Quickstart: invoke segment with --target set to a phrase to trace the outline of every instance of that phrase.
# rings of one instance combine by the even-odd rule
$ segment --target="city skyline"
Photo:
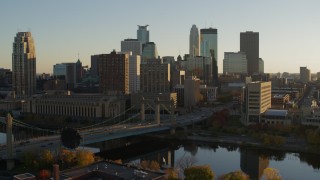
[[[124,1],[105,2],[101,1],[88,2],[84,1],[50,2],[32,1],[34,2],[12,1],[2,2],[0,9],[0,16],[2,20],[2,31],[0,35],[0,57],[2,64],[2,68],[12,68],[12,43],[16,33],[22,31],[31,31],[36,45],[37,63],[37,73],[52,73],[54,64],[65,62],[75,62],[79,56],[84,65],[90,65],[90,56],[96,54],[110,53],[114,48],[119,52],[122,39],[132,38],[136,39],[137,25],[149,25],[150,41],[155,42],[160,56],[175,56],[189,54],[189,37],[190,29],[194,23],[200,29],[212,27],[218,29],[219,33],[218,40],[218,64],[219,74],[223,69],[223,52],[236,52],[240,50],[240,32],[250,31],[259,32],[260,50],[260,57],[264,59],[265,73],[287,72],[298,73],[301,66],[306,66],[314,73],[320,71],[317,67],[320,54],[316,52],[320,43],[320,37],[316,35],[320,30],[320,26],[315,23],[320,16],[316,8],[320,5],[319,1],[295,2],[285,0],[280,2],[274,1],[261,2],[247,1],[229,3],[216,1],[205,1],[198,3],[191,1],[168,1],[156,2],[140,1],[136,2]],[[274,65],[282,61],[285,66]]]

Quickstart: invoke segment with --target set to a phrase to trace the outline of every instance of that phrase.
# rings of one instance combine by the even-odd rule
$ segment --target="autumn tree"
[[[192,167],[197,161],[195,157],[193,156],[185,156],[183,157],[178,160],[177,167],[182,170],[186,169],[187,168]]]
[[[76,154],[77,166],[85,166],[93,163],[94,161],[94,154],[92,152],[84,150],[80,150],[82,151],[77,151]]]
[[[47,150],[43,150],[45,151],[40,152],[39,157],[39,162],[41,167],[50,168],[52,167],[54,161],[54,157],[51,151]]]
[[[219,177],[219,180],[250,180],[249,176],[243,172],[239,170],[235,171],[234,171],[226,174]]]
[[[140,167],[144,169],[148,169],[156,171],[160,170],[160,166],[158,162],[154,161],[152,161],[144,160],[140,162]]]
[[[277,169],[268,167],[269,168],[264,169],[263,174],[263,176],[262,177],[267,180],[282,180],[281,176],[280,175],[278,170]]]
[[[186,168],[184,171],[185,179],[188,180],[200,180],[198,179],[205,180],[213,180],[214,178],[214,174],[210,167],[211,166],[194,166],[192,167]]]
[[[179,180],[179,174],[178,170],[174,168],[171,168],[166,170],[167,178],[169,180]]]

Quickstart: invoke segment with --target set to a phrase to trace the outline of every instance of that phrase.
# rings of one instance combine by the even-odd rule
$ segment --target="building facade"
[[[223,68],[223,74],[247,74],[247,61],[246,54],[243,52],[226,52],[224,53]]]
[[[101,93],[112,94],[129,94],[129,54],[125,53],[118,54],[114,51],[109,54],[105,54],[95,55],[97,59],[99,69],[98,70],[99,77],[100,81],[99,85],[100,91]]]
[[[156,45],[154,42],[149,42],[143,45],[142,58],[142,63],[146,63],[147,61],[152,60],[158,58],[158,53]]]
[[[309,69],[306,67],[300,67],[300,81],[304,83],[310,82],[311,80],[311,73],[310,69]]]
[[[202,100],[201,97],[202,97],[200,93],[200,80],[195,77],[191,76],[185,79],[184,88],[184,107],[190,108],[196,106],[198,102]]]
[[[245,113],[242,120],[247,125],[261,122],[261,115],[270,108],[271,108],[271,82],[263,82],[258,81],[254,82],[248,83],[246,88],[245,93],[243,96],[245,97],[244,108],[242,112]]]
[[[30,32],[18,32],[15,37],[13,43],[12,64],[12,81],[13,89],[15,93],[17,98],[23,98],[28,97],[36,93],[36,59],[35,46],[33,38]]]
[[[142,54],[142,43],[137,39],[126,39],[123,41],[121,41],[121,52],[126,52],[131,51],[133,56],[137,55],[141,56]]]
[[[140,91],[140,71],[141,57],[138,55],[130,55],[129,58],[129,92],[130,94],[133,93]]]
[[[207,29],[201,29],[200,32],[200,56],[208,57],[212,57],[211,56],[210,50],[213,49],[215,53],[214,56],[215,59],[218,60],[218,44],[217,29],[211,28]]]
[[[166,93],[170,92],[170,64],[165,63],[161,64],[160,62],[157,63],[141,64],[140,69],[140,78],[141,76],[140,83],[140,90],[145,93]]]
[[[255,73],[259,73],[259,33],[257,32],[248,31],[246,32],[241,32],[240,35],[240,50],[241,52],[245,52],[247,57],[247,70],[249,75],[251,75]]]
[[[196,25],[192,25],[192,27],[190,31],[189,42],[189,53],[190,57],[192,57],[199,56],[200,54],[200,46],[199,35],[199,31]]]
[[[47,115],[62,116],[80,118],[88,118],[99,119],[111,117],[115,117],[125,111],[125,100],[119,98],[115,96],[109,96],[101,94],[73,94],[75,95],[64,93],[57,94],[55,93],[50,93],[42,95],[35,95],[24,102],[22,108],[22,112],[25,113]]]
[[[148,43],[149,41],[149,34],[148,25],[142,26],[138,25],[137,35],[137,39],[143,44]]]

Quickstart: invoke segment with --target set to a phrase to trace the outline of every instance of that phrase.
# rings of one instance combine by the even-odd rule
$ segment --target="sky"
[[[306,66],[314,73],[320,71],[320,10],[320,0],[222,0],[100,0],[57,0],[53,1],[33,0],[28,1],[22,0],[0,0],[0,68],[12,68],[12,43],[17,32],[30,30],[35,42],[37,61],[37,73],[52,73],[54,64],[65,62],[76,62],[78,54],[83,65],[90,65],[91,55],[109,53],[114,49],[120,51],[120,41],[127,38],[136,38],[137,25],[149,25],[150,40],[156,43],[160,56],[176,56],[189,53],[189,32],[194,23],[199,29],[212,27],[218,29],[218,66],[219,72],[223,71],[223,60],[224,52],[237,52],[240,48],[240,32],[251,31],[259,32],[260,50],[260,57],[264,60],[265,72],[269,73],[284,72],[299,72],[299,66]]]

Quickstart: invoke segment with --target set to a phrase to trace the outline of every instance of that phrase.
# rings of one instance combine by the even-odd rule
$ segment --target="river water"
[[[190,165],[210,165],[216,176],[214,177],[218,177],[226,173],[237,170],[242,170],[250,176],[250,179],[261,179],[264,168],[271,167],[279,170],[281,177],[286,180],[320,180],[320,155],[316,155],[304,153],[297,153],[274,151],[257,148],[218,144],[205,144],[172,142],[144,142],[128,146],[120,149],[116,149],[102,152],[98,155],[107,159],[120,160],[124,163],[134,163],[136,164],[143,160],[156,161],[161,165],[174,167],[182,169],[184,167]]]

